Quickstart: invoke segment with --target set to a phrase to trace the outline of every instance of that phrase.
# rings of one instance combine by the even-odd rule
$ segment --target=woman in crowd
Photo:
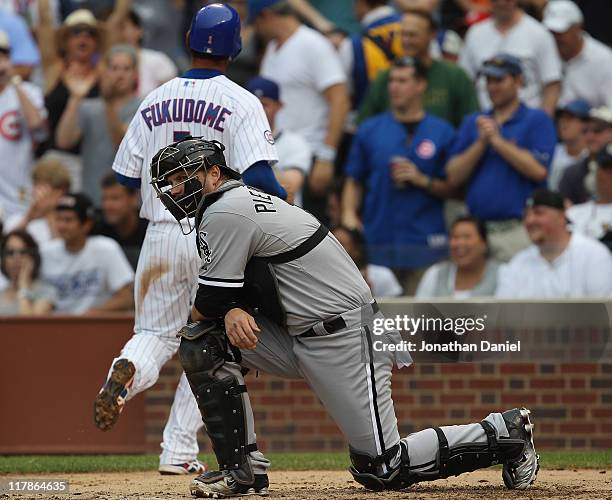
[[[486,228],[482,222],[474,217],[466,215],[456,219],[450,229],[449,245],[450,249],[450,261],[446,261],[435,264],[428,269],[421,280],[416,292],[416,298],[447,297],[462,299],[477,296],[490,296],[495,294],[497,278],[498,262],[487,257],[489,253]]]
[[[119,35],[119,25],[126,13],[128,6],[124,0],[117,1],[114,10],[105,23],[100,23],[89,10],[83,9],[76,10],[66,17],[61,27],[57,31],[53,26],[49,9],[49,0],[39,0],[39,25],[36,33],[41,53],[44,82],[45,104],[49,114],[49,141],[46,148],[55,148],[54,139],[56,127],[71,95],[83,97],[96,97],[100,94],[99,84],[101,56],[105,48],[112,45]],[[78,146],[70,152],[78,155]]]
[[[57,298],[57,292],[54,287],[43,282],[38,279],[41,259],[37,244],[29,233],[23,230],[14,230],[7,234],[0,245],[0,269],[2,273],[8,280],[8,285],[0,294],[0,315],[43,315],[51,311]]]

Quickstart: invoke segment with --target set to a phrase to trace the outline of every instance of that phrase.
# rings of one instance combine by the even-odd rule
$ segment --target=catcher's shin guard
[[[237,371],[241,370],[231,350],[223,328],[215,324],[205,323],[199,326],[188,325],[190,331],[181,330],[181,343],[179,349],[179,356],[188,381],[198,404],[207,433],[211,441],[220,469],[229,471],[236,482],[250,485],[254,479],[253,472],[247,457],[248,453],[257,449],[255,444],[247,445],[246,417],[242,393],[246,392],[246,387],[234,376],[219,377],[215,374],[225,364],[236,364]]]
[[[376,474],[379,465],[386,461],[384,456],[378,457],[371,457],[366,454],[358,453],[351,449],[351,455],[352,467],[349,469],[355,480],[367,488],[375,491],[404,489],[418,482],[434,480],[472,471],[501,463],[511,462],[520,458],[525,448],[526,443],[524,439],[497,439],[495,430],[489,422],[483,420],[481,424],[487,437],[487,443],[463,443],[451,448],[442,430],[438,427],[433,428],[438,438],[439,450],[436,461],[431,470],[425,471],[414,471],[422,466],[411,467],[406,443],[402,441],[388,451],[397,454],[398,445],[400,449],[400,463],[382,476]]]

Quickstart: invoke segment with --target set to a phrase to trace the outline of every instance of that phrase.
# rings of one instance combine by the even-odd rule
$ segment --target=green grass
[[[81,456],[37,455],[35,456],[0,456],[0,474],[107,472],[122,472],[156,470],[158,463],[158,455],[101,455]],[[349,464],[348,455],[344,453],[268,453],[268,457],[272,461],[274,470],[337,470],[347,468]],[[607,469],[612,468],[612,451],[599,451],[595,452],[541,452],[541,466],[546,469],[569,469],[584,468]],[[199,458],[213,467],[217,464],[212,454],[203,454]]]

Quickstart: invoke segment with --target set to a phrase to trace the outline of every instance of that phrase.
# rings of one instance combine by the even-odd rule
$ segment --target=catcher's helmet
[[[194,15],[188,35],[188,47],[198,53],[231,58],[237,57],[241,50],[242,46],[240,34],[240,18],[235,9],[228,5],[219,3],[213,3],[202,8]]]
[[[188,137],[162,148],[152,159],[150,167],[151,173],[151,183],[161,201],[177,221],[194,217],[203,195],[203,186],[197,177],[196,172],[216,165],[222,170],[224,174],[234,179],[241,179],[240,173],[227,166],[223,152],[225,148],[219,141],[208,141],[201,138]],[[176,173],[183,173],[183,179],[174,186],[176,188],[182,186],[182,193],[173,195],[172,191],[173,187],[168,178]],[[194,229],[190,221],[188,221],[189,233]]]

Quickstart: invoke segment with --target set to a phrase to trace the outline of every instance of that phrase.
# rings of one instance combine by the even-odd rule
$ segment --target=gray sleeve
[[[202,260],[199,272],[199,283],[204,285],[233,288],[241,288],[244,283],[244,272],[247,262],[253,254],[263,235],[262,231],[256,223],[244,216],[227,212],[213,212],[205,216],[198,231],[198,244]]]

